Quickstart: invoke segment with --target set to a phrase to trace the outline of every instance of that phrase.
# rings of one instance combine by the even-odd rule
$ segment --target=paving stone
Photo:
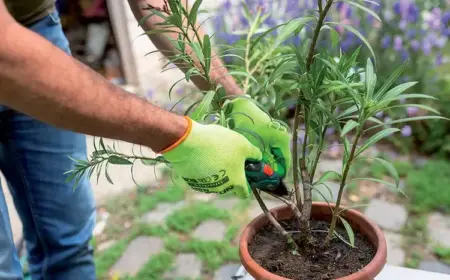
[[[248,211],[249,218],[252,219],[258,216],[263,213],[263,212],[260,207],[256,200],[254,200],[251,205]],[[281,201],[277,200],[269,199],[264,200],[264,201],[268,209],[270,210],[279,206],[286,205],[286,204]]]
[[[387,263],[394,266],[402,266],[404,265],[405,257],[405,253],[401,247],[402,243],[402,235],[395,233],[388,232],[384,232],[387,244]]]
[[[428,230],[429,236],[432,241],[435,245],[439,245],[441,246],[450,248],[450,216],[446,216],[440,213],[435,212],[431,214],[428,218]]]
[[[163,240],[159,238],[154,237],[140,236],[135,239],[130,243],[125,251],[117,262],[113,266],[110,271],[110,274],[121,276],[127,275],[135,276],[143,267],[149,260],[152,256],[159,253],[163,250],[164,246]]]
[[[218,196],[215,194],[209,194],[198,192],[196,190],[196,192],[192,194],[192,198],[195,200],[207,202],[212,200]]]
[[[369,205],[365,211],[365,215],[379,225],[381,228],[393,231],[398,231],[402,229],[407,219],[407,212],[403,205],[397,204],[392,203],[377,199],[372,199]]]
[[[225,199],[218,199],[213,202],[216,208],[226,210],[231,210],[236,206],[239,201],[239,199],[235,198],[229,198]]]
[[[182,278],[195,279],[200,278],[202,269],[202,263],[200,259],[194,254],[179,254],[176,258],[174,266],[174,269],[164,275],[164,279],[178,279]]]
[[[418,269],[427,271],[439,273],[450,274],[450,266],[447,265],[438,261],[429,261],[425,260],[421,262]]]
[[[319,185],[315,186],[313,191],[312,192],[313,201],[321,201],[326,202],[324,201],[332,202],[336,202],[339,191],[339,184],[335,182],[325,182],[324,184],[327,186],[321,185]],[[331,190],[331,195],[330,193]]]
[[[241,264],[237,263],[231,263],[222,266],[215,272],[213,280],[230,280],[236,273]]]
[[[164,223],[165,219],[171,214],[175,211],[181,208],[185,205],[185,201],[181,201],[177,203],[162,203],[158,204],[156,208],[153,210],[143,215],[142,220],[143,222],[151,224],[160,224]]]
[[[118,240],[108,240],[106,241],[101,243],[96,246],[96,250],[97,252],[101,252],[106,250],[111,247],[118,242],[116,241]]]
[[[207,241],[222,241],[225,236],[226,231],[227,227],[223,222],[215,220],[207,220],[202,223],[195,229],[192,236],[200,240]]]

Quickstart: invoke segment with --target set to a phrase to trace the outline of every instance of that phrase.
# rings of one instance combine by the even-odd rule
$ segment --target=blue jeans
[[[95,204],[91,187],[88,178],[83,179],[77,189],[73,189],[73,182],[66,183],[66,172],[74,167],[68,156],[75,158],[86,158],[86,136],[53,127],[4,106],[0,106],[0,168],[5,176],[17,210],[23,224],[23,232],[26,245],[30,272],[33,280],[62,279],[66,280],[77,279],[89,280],[95,278],[95,269],[93,259],[93,251],[89,244],[95,223]],[[22,279],[23,275],[14,244],[4,196],[0,189],[0,280]],[[53,13],[28,28],[44,37],[58,47],[70,54],[69,44],[63,32],[57,13]]]

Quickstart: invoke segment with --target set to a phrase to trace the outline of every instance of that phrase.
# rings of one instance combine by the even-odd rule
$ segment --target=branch
[[[283,197],[279,196],[269,192],[265,192],[268,194],[278,199],[286,204],[292,211],[294,215],[294,216],[297,220],[300,223],[302,215],[300,211],[297,207],[295,203],[292,201]]]
[[[333,236],[335,230],[337,219],[339,216],[339,210],[342,196],[344,188],[346,183],[346,179],[352,163],[354,159],[355,155],[356,147],[362,133],[360,132],[362,131],[361,127],[359,127],[356,135],[355,138],[349,158],[346,164],[342,177],[335,207],[333,211],[333,215],[329,231],[325,241],[325,246],[327,246],[331,240]]]
[[[258,192],[255,188],[252,188],[253,194],[254,194],[257,201],[264,213],[272,224],[286,239],[289,245],[293,246],[293,248],[297,250],[298,249],[298,245],[297,244],[289,233],[284,229],[267,208]]]

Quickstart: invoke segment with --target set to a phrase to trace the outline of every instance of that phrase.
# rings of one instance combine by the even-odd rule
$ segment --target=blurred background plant
[[[342,1],[333,6],[329,16],[335,21],[355,27],[370,43],[376,56],[383,63],[377,64],[379,82],[384,83],[390,74],[408,59],[410,64],[398,82],[419,81],[409,92],[427,94],[437,98],[439,100],[427,99],[415,107],[401,106],[404,102],[400,99],[398,107],[379,113],[376,117],[385,122],[400,118],[421,116],[425,114],[420,105],[427,105],[437,109],[445,117],[450,117],[450,82],[447,45],[450,34],[450,1],[442,0],[419,1],[415,0],[375,0],[362,2],[377,14],[368,13],[356,2]],[[260,8],[264,16],[264,20],[254,35],[259,35],[267,30],[292,19],[315,7],[315,0],[282,0],[276,1],[254,0],[235,1],[225,0],[215,14],[214,29],[217,32],[214,39],[222,49],[234,54],[241,54],[244,49],[249,23],[245,16],[244,4],[249,6],[251,13]],[[450,156],[450,128],[447,122],[432,121],[418,122],[396,126],[401,130],[401,134],[388,138],[404,155],[414,151],[431,155]],[[354,32],[345,32],[344,28],[339,26],[330,36],[321,36],[318,49],[325,49],[338,58],[340,49],[345,52],[354,52],[363,42]],[[282,92],[283,85],[275,83],[264,94],[255,97],[269,112],[274,113],[274,99],[276,94],[283,93],[282,100],[288,103],[285,110],[281,111],[279,115],[287,120],[293,116],[294,104],[288,104],[291,97],[288,91]],[[265,56],[276,65],[276,58],[285,51],[288,45],[300,45],[303,37],[311,31],[307,26],[300,34],[292,36],[269,55],[261,49],[258,56]],[[233,69],[242,66],[242,60],[229,55],[225,60],[228,67]],[[275,68],[266,67],[263,74],[255,71],[254,77],[260,82],[272,75]],[[364,58],[371,54],[368,49],[362,48],[359,58]],[[332,41],[340,37],[339,48],[331,49]],[[359,65],[365,66],[365,61],[359,61]],[[382,22],[375,19],[378,14]],[[276,34],[278,29],[273,29],[272,33]]]

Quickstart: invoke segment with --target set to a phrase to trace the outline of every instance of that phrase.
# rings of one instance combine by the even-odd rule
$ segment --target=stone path
[[[125,251],[117,262],[113,266],[110,271],[111,275],[125,276],[126,275],[135,276],[149,260],[153,256],[161,252],[164,247],[163,241],[159,238],[143,236],[136,238],[130,243]]]
[[[225,232],[227,227],[223,222],[214,220],[207,220],[199,225],[194,231],[193,233],[193,237],[199,240],[206,241],[221,241],[223,240],[225,236]]]

